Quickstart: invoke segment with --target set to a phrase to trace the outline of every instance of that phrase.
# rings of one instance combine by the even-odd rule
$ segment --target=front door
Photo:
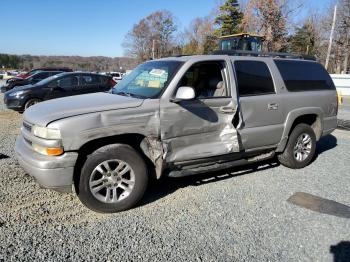
[[[240,151],[236,130],[233,122],[237,107],[235,91],[233,95],[230,88],[232,79],[232,74],[226,60],[218,61],[214,61],[199,62],[189,65],[187,71],[185,71],[174,89],[173,96],[174,97],[177,89],[181,86],[190,86],[194,88],[196,93],[196,99],[189,101],[171,102],[171,99],[162,99],[160,108],[161,130],[161,135],[164,151],[164,157],[167,163],[179,162],[229,154]]]

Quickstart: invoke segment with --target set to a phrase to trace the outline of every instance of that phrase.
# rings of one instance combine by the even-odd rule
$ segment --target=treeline
[[[72,70],[91,71],[123,71],[133,69],[137,65],[137,61],[133,58],[121,57],[113,58],[100,56],[94,57],[68,56],[42,56],[20,55],[16,55],[0,54],[0,67],[3,68],[19,69],[24,70],[29,70],[33,68],[46,67],[66,67],[74,69]]]
[[[19,56],[16,55],[0,54],[0,69],[3,68],[13,68],[15,69],[20,68],[21,65],[23,61],[22,60]]]
[[[207,16],[196,18],[190,23],[184,31],[180,31],[177,20],[170,11],[157,11],[142,19],[132,28],[126,36],[123,44],[126,55],[133,57],[140,61],[172,55],[206,54],[218,48],[218,38],[223,35],[227,35],[242,32],[252,32],[264,36],[263,50],[277,52],[292,52],[304,54],[315,55],[321,63],[325,63],[331,29],[334,5],[338,2],[338,12],[333,43],[328,70],[336,73],[349,72],[350,18],[350,0],[343,0],[335,1],[320,12],[316,11],[305,5],[305,1],[300,0],[240,0],[225,0]],[[300,17],[300,12],[307,13],[307,17]],[[310,8],[310,12],[304,12]]]

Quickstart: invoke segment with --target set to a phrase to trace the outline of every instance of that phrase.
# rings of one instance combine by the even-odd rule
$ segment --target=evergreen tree
[[[233,34],[238,33],[241,31],[241,23],[243,18],[243,14],[240,10],[239,5],[237,0],[226,0],[226,1],[219,9],[220,14],[216,17],[215,22],[215,24],[219,26],[219,27],[216,31],[216,33],[220,36]]]
[[[296,53],[305,54],[315,55],[317,51],[317,47],[316,45],[318,41],[318,37],[314,25],[310,19],[306,21],[302,27],[297,28],[294,35],[290,37],[289,42],[291,51]]]

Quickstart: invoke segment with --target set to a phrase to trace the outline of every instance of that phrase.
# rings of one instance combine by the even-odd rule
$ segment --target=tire
[[[305,124],[298,124],[293,130],[290,135],[288,142],[284,151],[282,154],[278,155],[278,159],[281,164],[289,168],[296,169],[300,169],[305,167],[310,164],[314,157],[316,148],[316,136],[313,130],[309,125]]]
[[[88,156],[82,168],[79,181],[77,194],[80,200],[85,206],[94,211],[101,213],[113,213],[123,211],[134,207],[142,198],[146,190],[148,183],[148,174],[145,162],[137,151],[128,145],[120,144],[114,144],[100,148]]]
[[[41,102],[41,100],[36,98],[32,98],[34,99],[30,99],[25,103],[24,110],[26,110],[31,106],[32,106],[40,102]]]

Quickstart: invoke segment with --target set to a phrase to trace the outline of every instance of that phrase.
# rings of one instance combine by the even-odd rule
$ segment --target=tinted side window
[[[333,82],[327,71],[319,63],[313,62],[301,61],[279,60],[274,60],[278,68],[285,83],[286,87],[289,91],[306,91],[330,89],[335,89]]]
[[[235,61],[234,63],[237,77],[238,91],[240,96],[249,96],[258,95],[271,94],[275,93],[273,81],[269,70],[267,66],[264,62],[256,61]]]
[[[106,77],[102,76],[99,76],[100,82],[102,85],[106,85],[107,83],[111,78]]]
[[[68,88],[78,86],[78,77],[76,76],[68,76],[70,77],[66,77],[59,80],[60,86],[62,88]]]
[[[41,80],[46,78],[50,76],[50,73],[44,72],[40,73],[39,73],[33,76],[33,79],[36,80]]]
[[[82,85],[93,85],[100,84],[100,80],[98,76],[92,75],[83,75],[82,78]]]

